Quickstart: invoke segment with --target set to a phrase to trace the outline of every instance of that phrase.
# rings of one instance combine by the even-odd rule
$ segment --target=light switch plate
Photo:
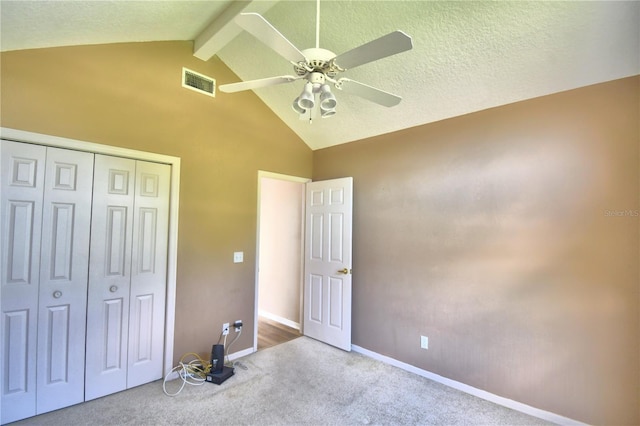
[[[421,336],[421,348],[424,349],[428,349],[428,337],[426,336]]]
[[[243,261],[243,252],[234,252],[234,263],[242,263]]]

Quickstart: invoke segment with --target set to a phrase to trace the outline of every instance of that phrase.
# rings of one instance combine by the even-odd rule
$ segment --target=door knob
[[[342,268],[344,269],[338,271],[338,273],[344,274],[348,274],[349,272],[350,271],[346,268]]]
[[[61,297],[62,296],[62,292],[58,290],[53,293],[53,297],[57,299]]]
[[[115,293],[118,289],[119,288],[115,285],[113,285],[109,288],[110,292]]]

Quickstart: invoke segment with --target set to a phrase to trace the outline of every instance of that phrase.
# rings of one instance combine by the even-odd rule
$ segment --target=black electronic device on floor
[[[211,357],[211,373],[219,373],[223,371],[224,359],[224,345],[219,344],[215,344],[212,346]]]
[[[222,371],[217,373],[211,372],[206,374],[206,381],[212,383],[220,385],[222,383],[234,374],[234,368],[225,366],[223,366]]]
[[[211,383],[220,384],[222,383],[234,374],[234,369],[231,367],[224,366],[224,345],[216,344],[212,345],[211,358],[211,368],[210,372],[206,376],[206,381]]]

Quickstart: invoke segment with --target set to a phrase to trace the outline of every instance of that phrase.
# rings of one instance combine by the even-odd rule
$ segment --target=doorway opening
[[[255,305],[255,323],[254,350],[259,350],[282,343],[302,335],[303,274],[305,183],[311,179],[260,171],[258,175],[258,199],[257,254]]]

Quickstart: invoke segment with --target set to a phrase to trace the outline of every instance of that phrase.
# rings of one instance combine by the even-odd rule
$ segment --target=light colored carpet
[[[206,383],[201,386],[186,386],[180,394],[171,398],[163,393],[162,380],[82,404],[27,419],[14,425],[304,425],[352,425],[365,424],[388,425],[534,425],[549,424],[544,421],[492,403],[353,352],[348,353],[305,337],[301,337],[286,343],[254,353],[239,360],[247,369],[236,367],[236,374],[221,385]],[[168,392],[177,390],[179,380],[167,384]]]

